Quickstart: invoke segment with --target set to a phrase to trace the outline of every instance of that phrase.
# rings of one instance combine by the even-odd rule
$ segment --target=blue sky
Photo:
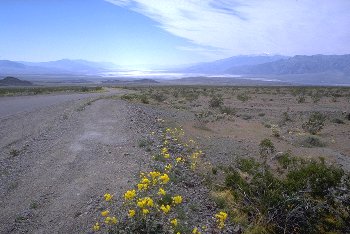
[[[350,1],[346,0],[244,0],[78,0],[0,0],[0,58],[21,61],[47,61],[65,58],[98,61],[110,61],[123,66],[144,67],[155,65],[172,65],[206,61],[242,54],[258,54],[265,53],[291,55],[300,54],[341,54],[350,53]]]

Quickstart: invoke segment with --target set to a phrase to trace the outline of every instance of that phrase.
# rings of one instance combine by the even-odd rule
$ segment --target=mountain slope
[[[29,86],[34,85],[31,82],[18,79],[19,78],[11,77],[5,77],[5,78],[0,80],[0,86]]]
[[[60,60],[47,62],[17,62],[6,60],[0,60],[0,74],[4,75],[8,75],[31,74],[94,74],[110,70],[111,69],[115,69],[117,66],[111,63],[102,63],[94,62],[83,60],[75,60],[64,59]]]
[[[303,74],[328,73],[340,73],[346,75],[350,75],[350,54],[346,55],[313,55],[311,56],[299,55],[286,59],[261,64],[246,66],[232,67],[225,71],[230,74],[253,75],[280,75]]]
[[[244,55],[240,56],[234,56],[229,58],[218,60],[212,62],[202,63],[183,69],[181,69],[182,72],[191,73],[214,74],[222,74],[233,67],[240,66],[254,65],[259,64],[276,61],[279,60],[288,58],[289,57],[278,55],[272,55],[274,56],[266,55]]]

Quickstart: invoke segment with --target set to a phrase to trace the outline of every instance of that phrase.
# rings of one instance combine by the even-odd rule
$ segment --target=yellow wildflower
[[[116,224],[117,222],[117,218],[113,216],[111,222],[112,220],[112,224]]]
[[[151,212],[147,209],[143,209],[142,212],[145,216],[146,215],[150,213]]]
[[[138,190],[142,190],[145,189],[145,191],[148,187],[148,184],[143,184],[141,183],[137,185],[138,189]]]
[[[135,210],[129,210],[128,215],[130,218],[134,216],[135,216],[136,212]]]
[[[178,163],[182,161],[182,158],[181,157],[177,157],[176,160],[177,164]]]
[[[109,215],[109,211],[107,210],[103,211],[102,210],[101,215],[104,217]]]
[[[199,228],[195,227],[192,232],[192,234],[201,234],[201,232],[197,229]]]
[[[167,174],[164,174],[158,178],[160,179],[162,184],[164,184],[168,183],[170,179],[168,175]]]
[[[137,203],[137,207],[138,206],[141,208],[143,208],[147,206],[152,207],[154,206],[154,204],[153,200],[149,197],[144,197],[146,198],[140,198]]]
[[[171,164],[167,164],[165,167],[166,172],[167,171],[171,170],[172,166]]]
[[[176,218],[174,220],[173,218],[170,222],[175,228],[178,224],[178,222]]]
[[[104,197],[106,201],[110,201],[113,197],[114,196],[108,193],[107,193],[103,195],[105,196]]]
[[[154,206],[154,202],[153,201],[150,197],[147,197],[145,198],[147,206],[152,207]]]
[[[161,150],[163,154],[166,154],[168,151],[168,149],[164,147],[165,148],[161,148],[163,149]]]
[[[145,184],[149,184],[150,182],[151,181],[147,178],[143,178],[141,181],[141,183]]]
[[[178,204],[182,203],[182,197],[179,195],[177,196],[172,197],[172,199],[174,204]]]
[[[152,179],[154,179],[161,175],[161,173],[157,171],[153,171],[148,174],[150,175]]]
[[[171,207],[168,205],[164,206],[163,204],[160,208],[165,214],[169,212]]]
[[[125,200],[132,200],[136,195],[136,191],[134,190],[128,190],[124,195]]]
[[[159,188],[158,196],[159,195],[164,195],[162,196],[166,195],[166,191],[162,188]]]
[[[116,217],[112,216],[114,217],[106,217],[104,222],[107,224],[116,224],[117,222],[117,221]]]
[[[164,156],[164,158],[167,158],[165,159],[170,158],[170,154],[169,153],[165,153]]]
[[[99,231],[100,230],[100,226],[98,222],[96,222],[96,223],[93,227],[93,231]]]
[[[227,213],[222,211],[215,215],[216,218],[218,223],[218,226],[221,230],[225,225],[225,221],[227,218]]]

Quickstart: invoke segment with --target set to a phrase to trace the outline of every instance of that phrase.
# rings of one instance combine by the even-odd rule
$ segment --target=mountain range
[[[224,74],[234,67],[244,66],[248,66],[272,62],[288,58],[287,56],[278,55],[274,55],[270,56],[270,55],[265,54],[263,55],[245,55],[235,56],[210,62],[201,63],[181,69],[180,68],[181,72],[190,73],[213,74]]]
[[[342,55],[298,55],[291,57],[279,55],[270,55],[264,54],[262,55],[248,55],[236,56],[211,62],[201,63],[175,70],[169,70],[164,72],[175,72],[185,74],[185,77],[211,76],[222,77],[237,76],[255,78],[268,77],[274,80],[293,83],[308,84],[322,84],[326,85],[333,84],[341,84],[350,85],[350,54]],[[47,62],[22,62],[6,60],[0,60],[0,76],[40,75],[47,77],[51,75],[69,75],[71,76],[78,75],[81,80],[82,76],[91,75],[101,75],[101,73],[120,71],[122,68],[112,63],[101,63],[82,60],[76,60],[62,59],[62,60]],[[122,75],[115,75],[121,78]]]
[[[83,75],[91,74],[95,74],[106,71],[119,68],[115,64],[111,63],[104,63],[94,62],[83,60],[77,60],[64,59],[60,60],[47,62],[24,62],[20,61],[0,60],[0,75],[22,75],[37,74],[41,75],[50,74],[85,74]]]

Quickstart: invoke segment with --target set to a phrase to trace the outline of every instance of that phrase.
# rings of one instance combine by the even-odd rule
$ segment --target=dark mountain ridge
[[[18,79],[19,78],[11,77],[5,77],[5,78],[0,80],[0,86],[29,86],[34,85],[31,82]]]

